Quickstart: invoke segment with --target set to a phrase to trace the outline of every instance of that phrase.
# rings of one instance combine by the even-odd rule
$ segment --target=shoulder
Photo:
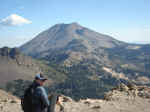
[[[36,90],[41,92],[45,92],[45,88],[42,86],[40,86],[36,88]]]

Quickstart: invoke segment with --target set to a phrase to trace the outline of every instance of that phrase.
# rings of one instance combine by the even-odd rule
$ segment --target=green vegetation
[[[5,87],[6,91],[8,91],[15,95],[20,97],[23,96],[24,92],[24,90],[33,82],[26,80],[25,80],[20,79],[16,80],[9,82],[6,84],[6,89]]]

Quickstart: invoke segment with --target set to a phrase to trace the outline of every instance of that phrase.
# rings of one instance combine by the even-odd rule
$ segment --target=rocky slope
[[[4,47],[5,48],[0,48],[0,81],[1,83],[0,88],[2,88],[16,95],[20,96],[23,92],[23,91],[31,82],[34,78],[36,74],[42,72],[49,80],[47,81],[47,85],[51,85],[54,83],[61,83],[61,81],[65,80],[65,76],[64,74],[57,71],[53,68],[47,65],[46,62],[38,60],[36,60],[31,57],[24,55],[16,48],[12,48]]]
[[[0,76],[1,86],[6,85],[7,82],[14,80],[20,79],[29,80],[33,79],[34,75],[40,71],[40,68],[39,67],[33,59],[27,56],[22,55],[18,50],[17,48],[9,49],[11,48],[3,47],[5,48],[0,48]]]
[[[22,112],[20,105],[20,99],[16,98],[18,97],[13,96],[10,94],[2,90],[0,90],[0,112],[13,112],[11,111],[16,112]]]
[[[149,88],[145,86],[127,86],[123,84],[121,84],[121,85],[111,91],[107,93],[106,94],[104,99],[89,99],[81,100],[77,102],[68,97],[61,95],[59,99],[60,102],[63,108],[61,111],[60,110],[60,106],[58,105],[56,105],[56,112],[77,112],[110,112],[108,111],[115,112],[149,112],[150,108],[149,106],[150,104],[150,88]],[[3,112],[11,112],[13,109],[13,112],[21,112],[20,104],[20,100],[17,98],[5,92],[0,90],[0,111]]]
[[[129,85],[127,86],[123,84],[119,84],[121,85],[115,88],[111,91],[106,93],[104,99],[91,99],[81,100],[77,102],[72,101],[71,99],[66,102],[63,102],[60,97],[61,102],[64,107],[64,112],[70,112],[68,111],[74,112],[78,111],[81,112],[85,112],[83,111],[90,112],[110,112],[108,111],[115,112],[135,112],[133,111],[140,112],[149,112],[150,108],[149,106],[150,102],[150,88],[145,86],[141,86]]]

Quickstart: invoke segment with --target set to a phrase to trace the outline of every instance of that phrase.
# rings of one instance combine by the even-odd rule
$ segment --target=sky
[[[76,22],[83,26],[94,30],[100,33],[103,33],[112,36],[117,39],[123,41],[127,42],[144,43],[150,43],[150,0],[1,0],[0,3],[0,47],[6,46],[13,47],[18,47],[23,44],[30,40],[43,31],[58,23],[69,23]]]

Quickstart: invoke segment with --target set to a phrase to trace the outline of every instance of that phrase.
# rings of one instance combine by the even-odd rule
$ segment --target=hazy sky
[[[150,0],[0,0],[0,47],[4,46],[8,46],[12,47],[21,45],[34,37],[39,33],[55,24],[60,23],[66,23],[77,22],[83,26],[87,27],[101,33],[104,33],[110,35],[119,40],[130,42],[146,42],[150,43]]]

